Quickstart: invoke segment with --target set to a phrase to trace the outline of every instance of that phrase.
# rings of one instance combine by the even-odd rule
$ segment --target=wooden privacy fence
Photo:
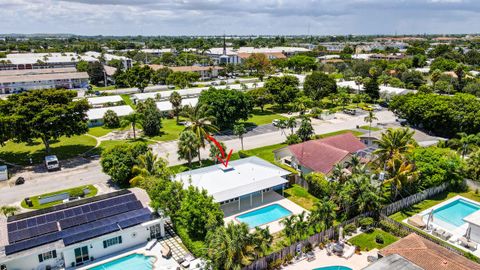
[[[412,205],[422,201],[438,194],[444,191],[448,188],[449,184],[446,182],[439,186],[430,188],[423,191],[410,196],[398,201],[392,203],[382,208],[380,212],[382,214],[388,216],[411,206]]]
[[[296,254],[296,249],[299,244],[302,248],[309,244],[313,247],[317,245],[322,242],[332,239],[338,238],[338,229],[341,225],[343,227],[348,224],[354,224],[358,226],[359,220],[365,217],[370,217],[373,213],[366,213],[357,216],[338,225],[330,227],[330,228],[314,235],[304,240],[299,241],[277,252],[271,254],[265,257],[260,258],[248,266],[244,267],[243,270],[259,270],[268,268],[268,264],[273,262],[279,259],[284,260],[289,254],[293,258]]]

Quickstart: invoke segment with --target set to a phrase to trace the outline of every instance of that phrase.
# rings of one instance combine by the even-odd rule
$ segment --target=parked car
[[[18,177],[15,181],[15,185],[21,185],[25,183],[25,179],[22,177]]]
[[[60,168],[60,164],[56,155],[50,155],[45,157],[45,165],[47,169],[47,171],[59,170]]]
[[[273,126],[277,127],[280,122],[280,120],[278,119],[274,119],[272,122]]]
[[[167,88],[170,89],[175,89],[175,85],[168,85]]]
[[[219,84],[215,81],[210,84],[213,86],[217,86]]]
[[[342,111],[346,114],[352,115],[356,115],[356,110],[352,109],[345,109]]]

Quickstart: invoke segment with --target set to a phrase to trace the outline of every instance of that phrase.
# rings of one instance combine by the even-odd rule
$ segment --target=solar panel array
[[[93,202],[75,207],[66,209],[56,212],[50,213],[13,222],[7,224],[9,241],[10,245],[5,247],[5,251],[7,255],[23,250],[49,243],[62,239],[65,245],[69,245],[75,243],[87,240],[95,237],[139,224],[144,222],[150,220],[151,214],[149,209],[143,207],[134,194],[130,193],[128,194]]]

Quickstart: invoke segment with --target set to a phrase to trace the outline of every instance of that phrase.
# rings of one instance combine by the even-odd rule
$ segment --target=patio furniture
[[[313,261],[316,259],[314,252],[310,251],[305,255],[307,256],[307,260],[308,262]]]
[[[452,233],[446,232],[440,237],[444,240],[447,240],[454,235],[450,234]]]
[[[157,241],[156,239],[154,240],[152,240],[148,242],[146,246],[146,250],[149,251],[156,245]]]
[[[435,236],[442,238],[443,236],[444,233],[445,235],[445,231],[443,229],[437,228],[438,229],[434,229],[433,234]]]
[[[355,247],[353,246],[348,246],[348,248],[344,249],[344,253],[343,253],[342,257],[348,259],[353,256],[353,255],[355,252]]]
[[[171,257],[172,253],[170,247],[167,245],[162,245],[161,254],[163,258],[169,259]]]
[[[413,216],[409,218],[408,217],[407,223],[418,228],[420,228],[422,229],[426,227],[426,225],[423,220],[422,216],[417,214],[418,215]]]
[[[186,256],[185,254],[184,260],[181,264],[181,266],[185,268],[189,268],[190,264],[190,262],[194,260],[194,258],[191,254],[187,254]]]
[[[476,250],[477,248],[477,243],[473,242],[474,241],[469,240],[465,237],[460,237],[459,240],[460,244],[465,247],[472,250]]]

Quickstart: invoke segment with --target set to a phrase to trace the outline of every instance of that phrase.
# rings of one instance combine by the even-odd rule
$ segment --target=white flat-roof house
[[[160,102],[156,102],[156,105],[158,109],[162,112],[168,112],[173,110],[173,107],[170,101],[162,101]],[[198,102],[198,98],[185,98],[187,99],[182,99],[182,106],[186,106],[188,105],[194,107]]]
[[[121,106],[117,106],[98,108],[94,108],[87,111],[87,117],[89,122],[89,126],[96,126],[103,125],[103,118],[106,112],[106,111],[111,110],[115,112],[119,117],[128,115],[135,111],[128,105],[123,105]]]
[[[103,57],[107,63],[108,62],[112,60],[118,60],[122,61],[123,67],[123,68],[127,69],[132,67],[132,61],[130,58],[123,56],[114,55],[114,54],[105,53],[104,52]],[[93,51],[87,51],[89,52],[85,52],[84,55],[97,59],[99,59],[102,57],[102,53],[97,52]]]
[[[252,203],[252,197],[260,195],[263,202],[263,193],[273,190],[282,190],[289,181],[285,178],[292,173],[257,157],[250,157],[229,162],[228,168],[221,164],[197,169],[177,174],[175,180],[183,182],[185,188],[191,185],[200,189],[204,189],[213,197],[215,201],[221,204],[231,203],[237,201],[239,209],[242,200],[250,200]]]
[[[88,87],[89,77],[86,72],[77,72],[73,66],[68,68],[59,68],[16,70],[0,70],[0,93],[7,94],[13,92],[40,89],[78,89]]]
[[[133,188],[70,202],[39,210],[24,213],[12,216],[0,223],[0,268],[6,270],[47,269],[57,269],[72,268],[90,263],[99,259],[148,242],[149,240],[165,236],[164,226],[165,218],[160,216],[148,207],[149,201],[148,196],[144,190]]]
[[[87,98],[88,103],[93,107],[102,107],[108,104],[113,104],[109,106],[115,106],[119,104],[121,105],[124,104],[122,97],[118,95],[113,95],[109,96],[103,96],[97,97]]]
[[[84,55],[79,55],[70,51],[65,53],[23,53],[7,54],[6,58],[1,59],[6,63],[0,63],[0,70],[11,70],[34,69],[55,68],[76,67],[76,64],[81,60],[89,62],[95,62],[99,60],[96,58]]]

